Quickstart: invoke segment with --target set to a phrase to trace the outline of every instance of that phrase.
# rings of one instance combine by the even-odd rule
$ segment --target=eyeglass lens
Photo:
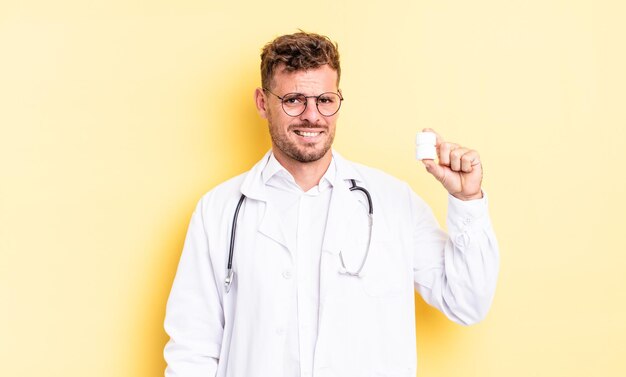
[[[298,93],[290,93],[283,96],[282,103],[283,110],[290,116],[299,116],[306,110],[308,98],[315,98],[318,111],[324,116],[332,116],[338,111],[341,105],[341,97],[336,93],[328,92],[317,96],[308,96]]]

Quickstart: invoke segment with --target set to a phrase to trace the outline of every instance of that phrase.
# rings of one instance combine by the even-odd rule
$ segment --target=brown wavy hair
[[[261,57],[261,76],[263,88],[271,88],[273,76],[278,66],[283,65],[285,70],[289,72],[311,69],[314,69],[327,64],[333,69],[337,71],[337,84],[338,86],[341,71],[340,66],[338,47],[337,43],[332,42],[328,37],[317,34],[300,31],[300,32],[288,35],[281,36],[266,44],[262,50]]]

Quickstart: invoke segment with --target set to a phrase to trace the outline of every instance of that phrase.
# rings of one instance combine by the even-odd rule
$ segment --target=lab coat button
[[[280,336],[284,334],[284,329],[282,328],[277,328],[275,331],[276,335]]]
[[[463,234],[458,234],[455,238],[455,245],[460,248],[465,248],[469,243],[469,236],[465,233],[461,233]]]
[[[289,270],[284,270],[282,274],[282,276],[286,279],[291,279],[292,275],[292,272]]]
[[[465,225],[469,225],[471,223],[472,219],[469,217],[465,217],[467,218],[464,218],[463,222]]]

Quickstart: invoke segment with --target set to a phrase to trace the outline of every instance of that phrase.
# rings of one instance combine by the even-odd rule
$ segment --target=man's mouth
[[[305,137],[314,137],[318,136],[321,132],[322,131],[315,131],[317,132],[309,131],[294,130],[294,134],[295,133],[300,136]]]

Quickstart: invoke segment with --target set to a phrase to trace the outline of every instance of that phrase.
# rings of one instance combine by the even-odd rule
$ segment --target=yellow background
[[[446,195],[414,158],[414,132],[431,126],[449,139],[480,150],[485,168],[485,185],[502,253],[501,275],[493,308],[485,321],[469,329],[453,324],[418,300],[418,376],[569,376],[626,376],[626,249],[624,245],[626,202],[626,105],[626,8],[621,1],[483,0],[472,1],[344,0],[305,2],[265,1],[42,1],[1,1],[0,6],[0,357],[3,376],[160,376],[163,372],[162,349],[167,339],[162,327],[164,310],[191,212],[200,196],[216,184],[249,168],[270,147],[265,124],[256,114],[251,95],[259,84],[258,57],[262,45],[277,35],[302,29],[326,34],[339,43],[343,69],[341,86],[345,95],[335,147],[346,157],[383,169],[407,181],[431,204],[441,222],[445,217]]]

